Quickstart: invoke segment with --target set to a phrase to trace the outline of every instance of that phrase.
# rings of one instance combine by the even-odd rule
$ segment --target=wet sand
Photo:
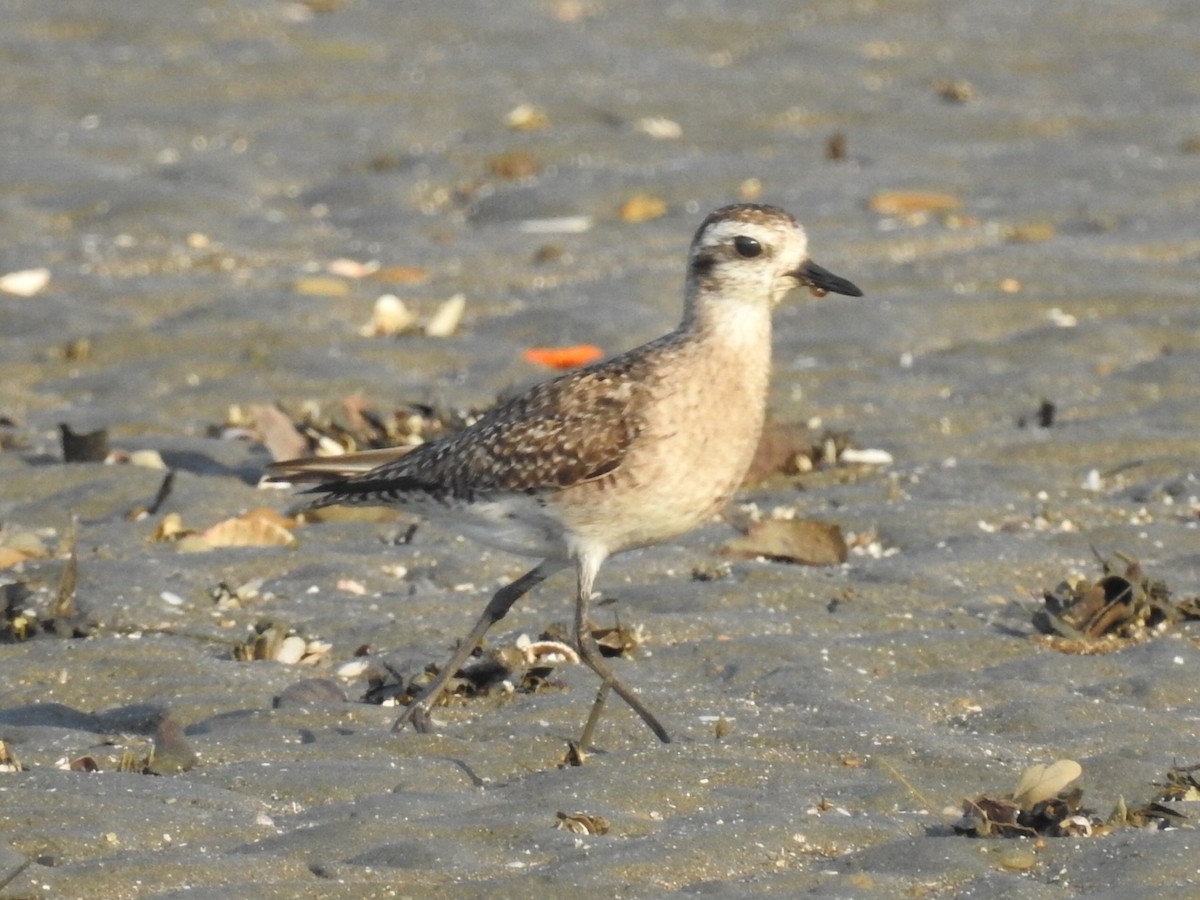
[[[1181,596],[1200,594],[1200,339],[1198,201],[1200,194],[1200,26],[1187,0],[1015,7],[979,2],[632,6],[586,2],[444,3],[426,12],[354,0],[326,12],[279,2],[5,4],[0,273],[45,266],[52,280],[32,298],[0,293],[0,537],[34,533],[51,554],[0,571],[0,584],[25,582],[31,610],[45,615],[64,569],[69,519],[77,515],[78,603],[96,623],[91,637],[0,644],[0,738],[25,770],[0,773],[0,884],[0,897],[225,897],[522,896],[575,889],[620,896],[721,895],[1108,897],[1198,890],[1194,831],[1121,828],[1103,837],[974,841],[951,831],[963,798],[1010,792],[1027,765],[1070,757],[1083,764],[1084,804],[1104,817],[1119,798],[1141,805],[1171,766],[1197,764],[1197,625],[1106,655],[1062,654],[1032,639],[1031,610],[1067,575],[1099,576],[1093,552],[1130,554]],[[855,446],[890,452],[891,467],[754,486],[739,501],[819,519],[877,540],[834,569],[745,560],[714,581],[693,580],[733,532],[718,521],[673,544],[613,559],[601,575],[602,615],[644,628],[642,648],[617,664],[677,738],[662,747],[628,709],[612,704],[583,768],[557,766],[595,694],[589,672],[558,668],[564,688],[440,709],[438,735],[390,734],[396,710],[363,704],[364,681],[342,681],[338,698],[273,707],[273,698],[304,678],[332,678],[363,643],[406,673],[442,659],[497,586],[525,564],[424,524],[402,545],[403,520],[305,526],[295,547],[184,552],[152,537],[169,511],[197,529],[287,496],[255,487],[269,453],[259,444],[211,436],[234,404],[333,405],[356,391],[381,411],[412,402],[470,409],[546,374],[520,359],[525,347],[589,342],[618,353],[676,324],[686,243],[706,211],[756,191],[807,225],[816,261],[862,286],[865,299],[795,297],[777,315],[772,417],[852,431]],[[58,423],[107,431],[114,448],[158,450],[177,477],[161,512],[131,523],[125,513],[152,500],[164,473],[131,465],[61,464]],[[376,297],[390,290],[424,318],[459,291],[468,298],[464,322],[451,338],[360,336]],[[315,668],[232,660],[230,649],[264,618],[330,643],[327,661]],[[570,619],[571,578],[559,575],[528,598],[492,634],[497,645]],[[317,277],[337,257],[426,270],[421,284]],[[116,771],[125,750],[143,759],[164,720],[179,730],[160,744],[159,776]],[[521,223],[562,216],[590,216],[586,233],[531,234]],[[666,215],[634,224],[617,213],[638,192],[664,200]],[[958,208],[927,196],[907,213],[880,212],[881,194],[946,193]],[[603,836],[556,829],[558,811],[605,817]],[[546,127],[514,131],[504,118],[522,103],[545,111]],[[214,589],[262,581],[240,608],[217,608]],[[658,140],[637,123],[653,116],[678,124],[680,137]],[[538,174],[513,180],[495,172],[532,159]],[[1051,428],[1035,424],[1043,399],[1056,406]],[[90,755],[100,772],[62,769]]]

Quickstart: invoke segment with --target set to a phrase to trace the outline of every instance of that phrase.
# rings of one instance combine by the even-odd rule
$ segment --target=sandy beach
[[[1162,800],[1172,817],[1104,827],[1116,804],[1146,809],[1171,771],[1199,764],[1200,623],[1181,619],[1089,648],[1040,636],[1033,615],[1062,582],[1101,579],[1100,559],[1133,559],[1178,602],[1200,596],[1200,68],[1200,21],[1190,0],[1013,5],[982,2],[633,3],[545,0],[521,3],[231,0],[191,4],[6,0],[0,73],[0,584],[6,607],[0,637],[0,898],[525,897],[538,895],[1104,898],[1200,895],[1196,802]],[[707,211],[743,199],[784,206],[807,226],[813,259],[863,288],[864,298],[794,296],[777,312],[770,420],[839,432],[878,461],[773,475],[739,493],[733,514],[836,524],[851,547],[845,563],[820,567],[723,553],[735,530],[718,518],[679,541],[613,558],[601,573],[595,624],[635,630],[638,646],[614,663],[676,738],[662,746],[626,706],[610,702],[584,766],[562,765],[597,690],[591,672],[564,664],[537,693],[496,691],[437,710],[437,734],[389,731],[398,709],[364,702],[370,671],[410,676],[443,660],[495,590],[529,565],[402,514],[253,529],[279,538],[206,548],[181,541],[262,506],[286,515],[292,495],[258,486],[271,455],[254,424],[263,407],[346,422],[413,409],[453,418],[554,373],[522,356],[530,348],[589,344],[615,354],[666,332],[678,323],[687,243]],[[1009,797],[1028,766],[1075,759],[1089,834],[970,837],[956,832],[966,798]],[[571,620],[574,579],[562,572],[521,602],[489,637],[497,648]],[[254,627],[299,637],[309,662],[243,659]],[[64,463],[60,426],[102,432],[118,461]],[[414,323],[397,335],[369,333],[383,294],[399,297]],[[463,314],[442,333],[427,326],[460,294]]]

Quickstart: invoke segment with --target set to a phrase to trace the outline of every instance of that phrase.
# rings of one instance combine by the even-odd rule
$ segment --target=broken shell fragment
[[[406,306],[400,298],[392,294],[384,294],[377,299],[374,305],[371,320],[358,330],[363,337],[395,336],[415,327],[416,317]]]

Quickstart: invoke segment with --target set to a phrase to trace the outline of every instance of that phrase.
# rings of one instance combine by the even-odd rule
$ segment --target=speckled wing
[[[629,371],[637,362],[619,358],[597,367],[585,369],[536,386],[526,393],[492,409],[463,431],[418,447],[403,456],[360,475],[327,483],[310,491],[323,495],[312,505],[405,503],[405,495],[418,494],[442,501],[470,501],[491,495],[519,493],[530,495],[562,489],[616,471],[641,429],[646,387]]]

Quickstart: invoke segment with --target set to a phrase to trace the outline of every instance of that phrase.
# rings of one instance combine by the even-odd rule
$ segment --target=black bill
[[[807,261],[796,272],[792,273],[802,284],[808,286],[813,292],[819,296],[829,292],[850,296],[859,297],[863,296],[862,291],[853,283],[830,272],[811,261]]]

